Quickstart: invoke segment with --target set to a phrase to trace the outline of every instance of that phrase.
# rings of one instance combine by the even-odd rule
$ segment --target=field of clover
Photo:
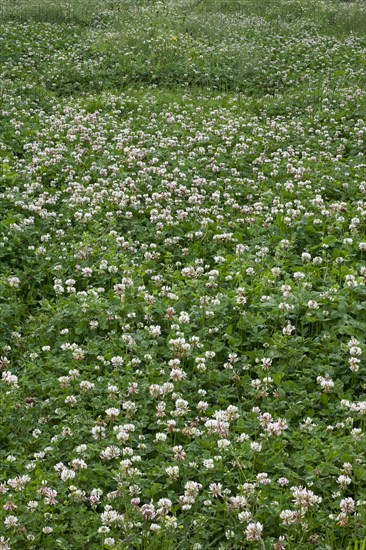
[[[366,550],[366,5],[364,1],[236,0],[61,0],[3,0],[0,13],[0,550],[217,550]]]

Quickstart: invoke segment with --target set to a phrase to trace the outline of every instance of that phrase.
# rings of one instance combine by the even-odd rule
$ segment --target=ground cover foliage
[[[365,392],[366,262],[365,2],[279,0],[275,2],[210,0],[55,2],[18,0],[1,4],[0,211],[0,427],[0,549],[176,549],[360,549],[366,546]]]

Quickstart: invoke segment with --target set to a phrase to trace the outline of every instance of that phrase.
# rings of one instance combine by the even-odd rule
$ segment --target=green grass
[[[228,550],[366,550],[365,401],[366,248],[365,151],[366,125],[366,3],[334,0],[59,0],[2,1],[0,14],[0,550],[101,550],[207,549]],[[153,503],[156,515],[150,520],[145,508]],[[118,516],[107,519],[108,505]],[[58,493],[49,497],[45,485]]]

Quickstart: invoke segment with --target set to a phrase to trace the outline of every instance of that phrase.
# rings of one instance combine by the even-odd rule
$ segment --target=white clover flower
[[[291,323],[290,320],[285,327],[283,327],[282,331],[283,335],[287,336],[291,336],[292,332],[296,329],[295,328]]]
[[[183,324],[187,324],[190,323],[190,318],[187,312],[183,311],[180,314],[178,319],[179,323]]]
[[[308,509],[322,502],[322,497],[316,495],[310,490],[306,488],[300,486],[298,487],[291,487],[291,491],[294,497],[293,501],[296,508],[300,508],[302,510]]]
[[[105,411],[105,413],[108,419],[117,419],[121,412],[119,408],[111,407]]]
[[[105,461],[109,461],[114,459],[120,457],[121,453],[121,451],[119,447],[112,445],[105,448],[100,454],[100,458]]]
[[[321,387],[325,393],[329,393],[334,387],[334,383],[332,379],[328,377],[328,374],[326,377],[318,376],[316,380],[317,380],[317,382]]]
[[[280,514],[280,520],[281,518],[283,524],[286,525],[290,525],[296,522],[298,518],[298,512],[290,510],[282,510]]]
[[[14,376],[10,371],[3,371],[2,376],[2,380],[7,384],[16,388],[18,387],[18,378],[15,374]]]
[[[174,480],[178,479],[179,475],[179,467],[177,466],[170,466],[169,468],[168,466],[165,470],[167,474],[170,479]]]
[[[66,397],[64,401],[65,403],[66,404],[72,407],[75,407],[77,404],[77,399],[74,395],[70,395]]]
[[[303,254],[302,252],[301,258],[304,263],[306,263],[310,261],[311,261],[311,255],[309,253],[305,252]]]
[[[349,477],[345,475],[340,475],[337,479],[337,483],[339,484],[342,489],[346,489],[352,482],[352,479]]]
[[[9,544],[10,543],[10,539],[5,539],[5,537],[4,536],[0,536],[0,550],[11,550],[11,548]]]
[[[60,476],[63,482],[68,481],[75,478],[75,471],[71,470],[67,468],[65,468],[61,471]]]
[[[39,504],[36,500],[31,500],[27,502],[27,507],[30,512],[34,512],[38,507],[38,503]]]
[[[18,288],[20,283],[20,279],[17,277],[10,277],[7,279],[9,286],[10,286],[14,288]]]
[[[246,540],[252,541],[256,541],[260,540],[262,535],[263,529],[263,525],[259,522],[252,522],[250,523],[249,523],[245,531]]]
[[[220,450],[224,450],[230,447],[231,445],[231,444],[230,440],[226,439],[219,439],[217,442],[217,446]]]
[[[13,515],[10,515],[5,518],[4,523],[6,529],[10,529],[18,526],[18,519],[17,517]]]
[[[362,349],[358,346],[351,346],[349,350],[350,355],[354,357],[359,357],[362,353]]]
[[[158,325],[152,325],[148,327],[147,328],[148,332],[155,338],[159,337],[161,334],[161,327]]]
[[[111,364],[115,367],[120,366],[124,363],[124,359],[120,356],[115,356],[111,358]]]
[[[252,513],[249,511],[243,511],[238,514],[238,519],[240,523],[242,523],[249,522],[252,518]]]

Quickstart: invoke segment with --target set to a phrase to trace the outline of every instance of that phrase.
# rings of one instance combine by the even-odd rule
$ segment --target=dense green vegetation
[[[366,244],[366,3],[362,1],[238,0],[92,0],[88,1],[5,0],[0,7],[0,444],[0,549],[185,549],[366,550],[365,414]]]

